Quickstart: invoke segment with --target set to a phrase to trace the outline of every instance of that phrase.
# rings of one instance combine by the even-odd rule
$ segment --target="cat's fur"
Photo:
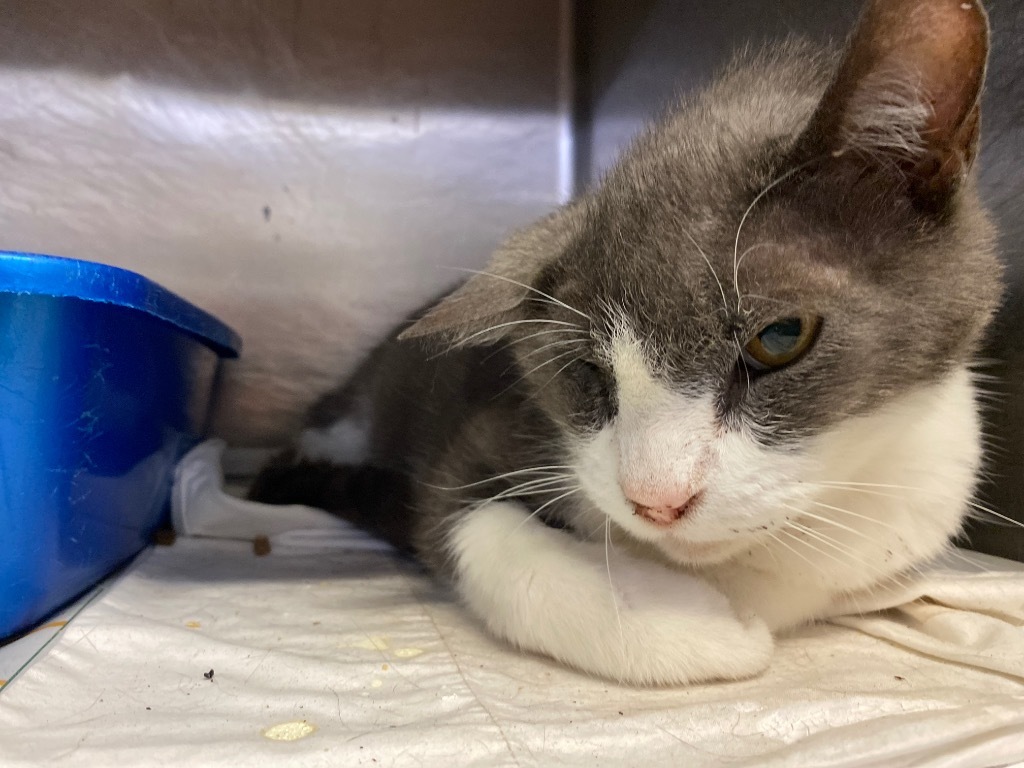
[[[978,142],[978,101],[987,55],[987,24],[979,4],[957,0],[872,0],[844,53],[792,42],[740,56],[718,80],[639,139],[601,186],[505,243],[486,274],[476,275],[371,355],[347,385],[323,399],[294,450],[265,470],[252,490],[255,498],[328,507],[413,553],[453,585],[469,609],[497,636],[585,671],[636,684],[667,684],[750,675],[769,663],[773,632],[819,618],[938,554],[961,528],[981,459],[980,430],[969,366],[1001,293],[991,227],[977,199],[971,168]],[[821,332],[810,351],[787,367],[760,375],[742,362],[739,349],[768,323],[800,313],[822,317]]]

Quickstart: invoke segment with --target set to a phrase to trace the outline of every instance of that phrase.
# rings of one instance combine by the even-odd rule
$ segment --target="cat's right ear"
[[[940,209],[949,201],[970,169],[978,150],[979,102],[988,56],[988,22],[979,0],[869,0],[849,43],[835,76],[813,116],[798,148],[807,158],[820,157],[899,169],[915,202],[927,208]]]
[[[454,344],[485,344],[507,336],[523,323],[516,322],[527,318],[523,303],[535,292],[534,284],[545,267],[557,259],[568,246],[577,230],[579,214],[578,205],[569,205],[560,209],[527,228],[513,234],[498,248],[485,270],[474,275],[461,286],[438,303],[399,335],[399,340],[433,335],[445,337]]]

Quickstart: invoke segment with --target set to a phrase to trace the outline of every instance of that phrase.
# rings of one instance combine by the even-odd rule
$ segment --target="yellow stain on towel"
[[[403,659],[409,659],[420,655],[425,652],[422,649],[409,647],[411,648],[401,648],[397,649],[392,653],[395,657]]]
[[[276,741],[296,741],[311,735],[317,730],[316,726],[304,720],[296,720],[277,724],[266,729],[261,733],[265,738]]]
[[[185,623],[186,628],[191,629],[198,629],[201,627],[201,623],[198,621],[192,620]]]
[[[0,679],[0,688],[4,687],[7,683],[8,681],[5,679]]]
[[[390,647],[388,638],[384,636],[366,636],[368,637],[351,644],[349,647],[368,650],[382,651],[386,650]]]
[[[383,686],[383,681],[378,678],[375,678],[371,683],[371,687],[377,689],[375,688],[379,688]]]
[[[68,622],[65,620],[59,620],[46,623],[36,627],[30,630],[29,634],[48,629],[58,629],[64,627]]]

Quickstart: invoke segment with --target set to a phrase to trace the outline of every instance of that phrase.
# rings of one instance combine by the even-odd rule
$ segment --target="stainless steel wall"
[[[42,251],[111,263],[141,271],[227,320],[245,336],[245,357],[231,372],[217,430],[238,445],[282,442],[313,395],[339,380],[388,327],[460,275],[442,266],[480,267],[504,232],[549,210],[569,194],[569,1],[523,0],[513,3],[404,0],[97,0],[86,3],[11,0],[0,7],[0,247]]]

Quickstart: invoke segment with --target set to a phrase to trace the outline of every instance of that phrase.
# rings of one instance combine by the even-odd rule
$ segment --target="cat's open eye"
[[[809,349],[817,336],[821,323],[820,317],[812,315],[804,315],[783,318],[766,325],[743,348],[743,361],[754,371],[766,372],[783,367],[795,361]]]

